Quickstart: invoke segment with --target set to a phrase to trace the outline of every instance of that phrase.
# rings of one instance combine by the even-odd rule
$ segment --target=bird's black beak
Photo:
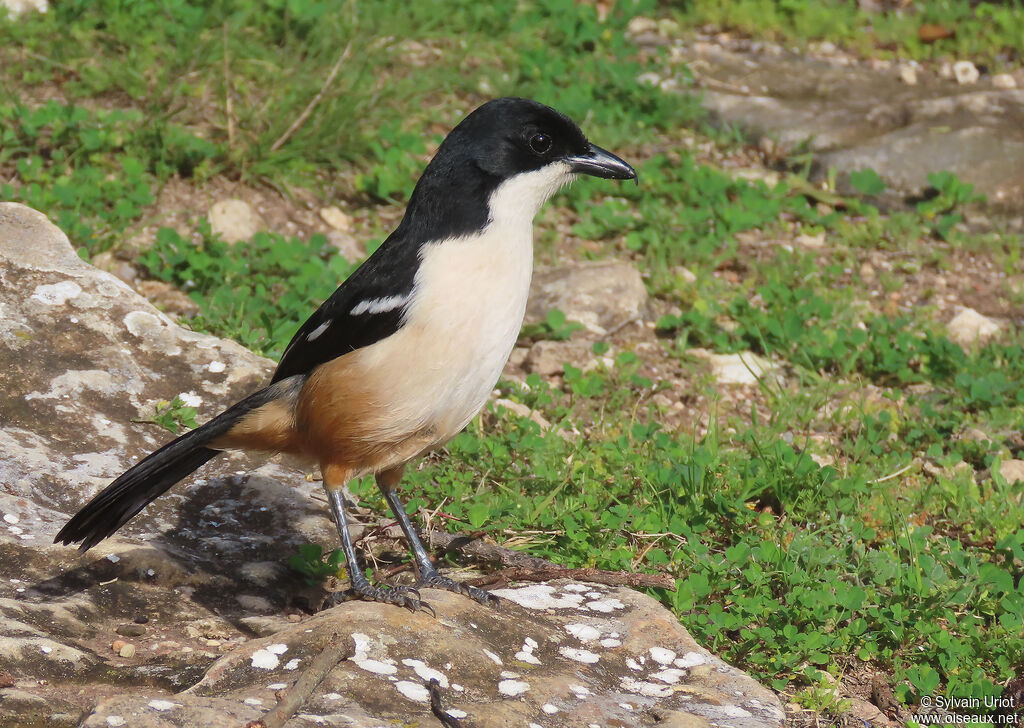
[[[584,154],[570,157],[567,160],[573,172],[608,179],[619,179],[623,180],[632,179],[638,181],[637,173],[629,164],[613,154],[591,143],[588,152]]]

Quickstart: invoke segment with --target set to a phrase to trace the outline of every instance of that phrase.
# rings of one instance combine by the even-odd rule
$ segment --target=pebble
[[[952,67],[953,74],[958,84],[967,85],[976,83],[980,77],[980,73],[977,68],[972,62],[964,60],[954,63]]]
[[[136,652],[136,646],[130,643],[126,643],[128,644],[124,644],[118,652],[119,656],[123,658],[131,658],[135,656]]]
[[[918,79],[917,70],[913,66],[907,65],[901,65],[898,72],[900,80],[905,84],[911,86],[917,85]]]
[[[1017,86],[1015,78],[1011,74],[1005,73],[1002,73],[992,76],[992,83],[993,87],[1000,89],[1013,89]]]
[[[337,231],[348,232],[352,229],[352,222],[351,217],[335,206],[328,206],[320,209],[319,214],[322,220]]]

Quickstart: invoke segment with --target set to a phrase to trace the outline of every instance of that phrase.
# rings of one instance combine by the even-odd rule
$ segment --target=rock
[[[501,407],[511,412],[520,417],[527,418],[539,425],[543,431],[551,429],[551,423],[539,412],[530,408],[524,404],[501,398],[500,398],[494,401],[495,407]]]
[[[20,205],[3,202],[0,206],[0,392],[0,606],[0,662],[16,683],[0,691],[0,725],[175,727],[242,726],[268,712],[331,640],[352,641],[356,655],[332,669],[290,724],[370,726],[432,722],[424,682],[438,677],[446,709],[464,711],[480,728],[541,722],[547,728],[589,725],[655,726],[655,713],[691,724],[726,724],[746,728],[780,728],[784,717],[776,695],[698,646],[670,612],[641,592],[588,584],[539,584],[502,590],[503,610],[489,609],[460,595],[423,589],[437,616],[374,603],[348,602],[297,623],[282,617],[290,595],[301,589],[301,580],[274,566],[307,542],[336,545],[325,507],[313,497],[321,487],[283,465],[240,457],[218,459],[155,502],[114,536],[85,555],[50,543],[55,532],[80,505],[132,461],[171,437],[154,426],[134,422],[154,400],[195,391],[202,419],[266,381],[271,364],[227,341],[181,329],[117,279],[82,262],[63,234],[42,215]],[[108,650],[119,627],[142,620],[146,635]]]
[[[1007,459],[1000,462],[1000,474],[1007,482],[1011,484],[1018,481],[1024,482],[1024,460],[1016,459]]]
[[[962,60],[954,63],[952,67],[953,74],[958,84],[967,85],[976,83],[980,76],[980,72],[972,62],[966,60]]]
[[[821,249],[825,247],[826,233],[823,231],[814,235],[802,233],[797,236],[795,242],[802,247],[814,249]]]
[[[48,0],[0,0],[0,9],[6,9],[8,15],[12,18],[17,18],[18,16],[28,12],[39,12],[43,13],[48,12]]]
[[[352,228],[352,222],[350,217],[336,206],[329,206],[319,209],[319,215],[323,221],[335,230],[343,232],[351,232]]]
[[[365,244],[350,233],[337,230],[331,230],[326,236],[328,241],[347,261],[352,262],[359,261],[366,257],[366,251]]]
[[[1015,78],[1011,74],[1005,73],[1000,73],[992,76],[992,84],[994,88],[1001,89],[1014,89],[1017,85]]]
[[[1000,330],[1000,326],[997,322],[982,315],[973,309],[964,307],[959,312],[947,325],[947,331],[950,339],[964,347],[968,347],[976,344],[983,343],[997,334]]]
[[[166,313],[180,317],[192,317],[200,311],[200,306],[181,290],[163,281],[153,280],[144,280],[137,282],[134,286],[137,292],[148,299],[158,308]]]
[[[335,537],[325,508],[311,497],[321,489],[298,472],[258,458],[228,456],[183,482],[83,558],[73,549],[50,543],[69,515],[132,462],[172,438],[163,428],[139,422],[157,401],[192,393],[203,420],[263,384],[274,366],[235,343],[180,328],[114,276],[82,262],[64,235],[44,215],[14,203],[0,203],[0,390],[0,584],[0,663],[20,680],[48,680],[55,696],[66,681],[104,672],[92,641],[108,641],[118,628],[143,613],[161,629],[224,613],[244,616],[233,597],[241,582],[234,572],[248,562],[279,561],[309,541],[333,545]],[[285,571],[262,588],[280,609],[295,584]],[[115,671],[126,684],[162,684],[152,676],[130,678]]]
[[[708,361],[711,366],[712,373],[719,384],[750,385],[757,384],[759,380],[767,376],[774,376],[778,369],[775,365],[768,360],[758,355],[748,352],[733,354],[718,354],[699,348],[694,348],[687,351],[692,355]]]
[[[238,199],[225,199],[214,203],[210,210],[210,222],[212,231],[217,234],[229,244],[251,239],[254,234],[267,228],[265,223],[256,211],[245,201]]]
[[[253,640],[213,663],[202,680],[181,694],[158,696],[153,692],[121,697],[98,704],[83,725],[102,727],[110,715],[124,717],[131,726],[243,725],[275,706],[277,690],[287,690],[329,643],[340,641],[352,645],[353,655],[333,669],[300,710],[308,724],[370,726],[431,723],[425,682],[437,678],[445,710],[458,710],[480,728],[536,723],[552,728],[586,725],[687,726],[731,725],[740,728],[781,727],[784,717],[777,697],[696,644],[670,613],[649,597],[628,589],[559,581],[497,591],[504,600],[501,611],[485,609],[456,594],[424,589],[438,617],[373,603],[345,603],[263,639]],[[277,656],[276,665],[260,669],[252,664],[256,652]]]
[[[832,62],[797,54],[726,50],[708,43],[692,43],[682,48],[681,60],[688,63],[703,90],[702,101],[716,124],[740,126],[750,139],[774,139],[774,157],[802,147],[815,153],[816,163],[811,171],[813,181],[825,180],[831,168],[838,171],[839,192],[853,193],[847,174],[871,167],[885,180],[893,203],[900,204],[907,195],[919,195],[927,188],[928,174],[948,170],[986,196],[991,206],[1015,211],[1024,210],[1024,90],[995,88],[955,84],[953,65],[946,64],[949,83],[938,77],[925,84],[918,68],[910,79],[911,64],[902,64],[900,73],[857,66],[844,67]]]
[[[533,373],[542,376],[549,376],[562,373],[566,363],[576,366],[580,366],[591,358],[591,346],[585,342],[542,340],[534,344],[530,349],[523,366],[528,373]]]
[[[117,258],[113,253],[108,251],[94,255],[91,262],[94,266],[102,270],[110,272],[129,285],[134,285],[138,277],[138,270],[128,261]]]
[[[913,86],[917,85],[918,81],[917,69],[911,65],[900,65],[899,67],[898,74],[901,81],[908,86]]]
[[[855,696],[849,696],[845,698],[850,704],[847,714],[853,717],[863,725],[879,728],[886,728],[893,723],[879,708],[869,701]]]
[[[654,19],[643,16],[635,16],[629,20],[627,27],[627,33],[634,35],[648,34],[657,32],[658,28],[657,23]]]
[[[587,330],[598,335],[603,335],[630,321],[642,317],[646,311],[648,294],[639,272],[630,264],[616,261],[577,262],[570,265],[539,270],[534,275],[526,317],[527,324],[543,322],[551,310],[557,309],[563,312],[568,320],[582,323]]]

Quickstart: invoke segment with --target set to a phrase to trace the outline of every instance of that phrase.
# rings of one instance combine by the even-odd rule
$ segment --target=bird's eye
[[[551,137],[543,133],[536,133],[529,140],[530,148],[539,155],[545,154],[552,148],[552,141]]]

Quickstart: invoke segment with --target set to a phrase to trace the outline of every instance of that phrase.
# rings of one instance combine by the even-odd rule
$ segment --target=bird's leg
[[[376,477],[378,486],[392,511],[409,543],[415,562],[418,575],[416,586],[442,589],[462,594],[469,597],[482,604],[495,607],[501,606],[498,597],[488,592],[441,575],[434,566],[426,549],[417,534],[396,493],[396,488],[405,466],[400,466],[380,473]]]
[[[342,486],[348,478],[338,478],[330,477],[338,473],[332,466],[323,468],[324,484],[328,499],[341,541],[346,561],[350,584],[350,589],[332,596],[340,600],[359,599],[394,604],[405,607],[413,611],[430,607],[418,599],[419,593],[415,589],[374,586],[369,582],[360,566],[347,524]]]

